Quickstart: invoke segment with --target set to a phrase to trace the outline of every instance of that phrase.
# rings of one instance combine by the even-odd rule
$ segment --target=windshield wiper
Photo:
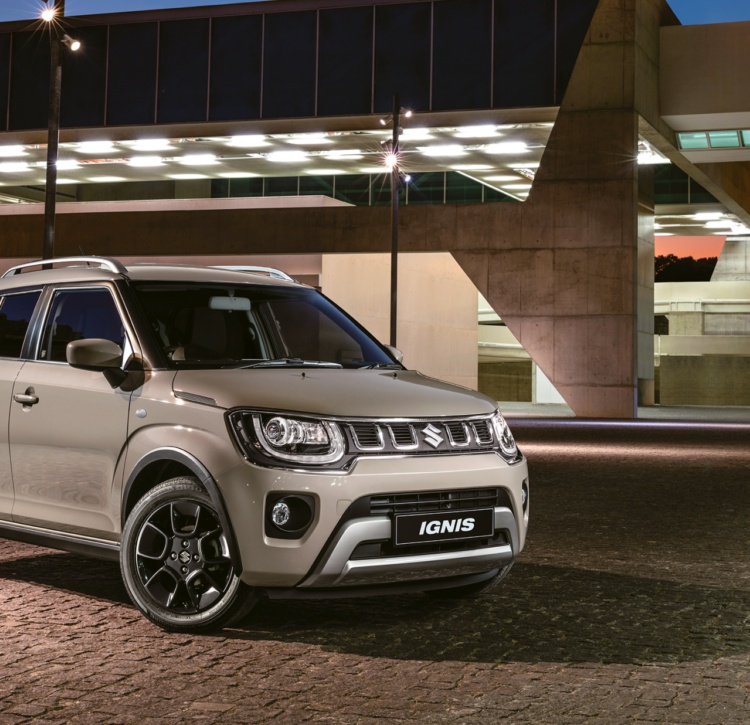
[[[263,360],[254,363],[238,366],[243,369],[248,368],[281,367],[308,367],[331,368],[342,368],[343,366],[339,363],[328,361],[305,360],[301,358],[284,357],[275,359]]]
[[[376,363],[362,365],[360,369],[380,369],[403,370],[404,366],[399,363],[394,363],[378,362]]]

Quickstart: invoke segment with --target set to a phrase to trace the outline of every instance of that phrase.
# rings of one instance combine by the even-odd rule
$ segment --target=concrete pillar
[[[637,161],[639,115],[636,110],[636,59],[643,55],[637,46],[637,6],[655,6],[658,0],[601,0],[579,58],[529,198],[516,213],[503,215],[488,240],[479,240],[475,248],[453,253],[478,287],[578,416],[629,418],[637,414],[638,394],[645,403],[653,402],[653,190],[647,174],[639,180]]]
[[[744,236],[728,237],[725,242],[711,278],[711,282],[722,281],[750,281],[750,237]]]

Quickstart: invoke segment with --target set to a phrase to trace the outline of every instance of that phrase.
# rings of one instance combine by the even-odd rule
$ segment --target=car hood
[[[493,413],[496,403],[484,395],[461,387],[427,377],[415,371],[392,371],[359,369],[289,368],[257,369],[237,370],[180,370],[174,378],[173,389],[179,396],[199,402],[214,403],[223,408],[248,407],[342,417],[378,417],[383,418],[465,416]]]

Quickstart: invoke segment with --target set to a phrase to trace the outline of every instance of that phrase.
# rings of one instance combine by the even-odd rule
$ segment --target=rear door
[[[24,342],[37,302],[41,293],[39,289],[4,295],[0,300],[0,486],[0,520],[10,520],[14,496],[10,463],[8,434],[8,423],[14,383],[23,363],[21,359]]]
[[[102,373],[71,368],[64,353],[68,342],[79,339],[102,338],[117,342],[127,357],[132,349],[114,289],[103,285],[80,288],[60,288],[52,294],[38,347],[32,359],[24,364],[14,384],[9,421],[10,456],[15,494],[12,519],[18,523],[40,526],[48,529],[114,539],[119,527],[119,512],[112,495],[115,470],[126,444],[128,415],[131,394],[111,387]]]

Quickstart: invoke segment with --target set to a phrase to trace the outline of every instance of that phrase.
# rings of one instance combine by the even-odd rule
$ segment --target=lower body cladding
[[[528,519],[528,472],[525,458],[511,466],[494,453],[470,455],[362,459],[348,472],[304,472],[260,468],[249,464],[229,472],[219,481],[229,512],[243,565],[242,581],[266,590],[271,598],[355,595],[376,590],[441,588],[486,580],[509,568],[524,546]],[[269,501],[294,501],[297,496],[313,503],[310,526],[295,539],[275,533]]]

